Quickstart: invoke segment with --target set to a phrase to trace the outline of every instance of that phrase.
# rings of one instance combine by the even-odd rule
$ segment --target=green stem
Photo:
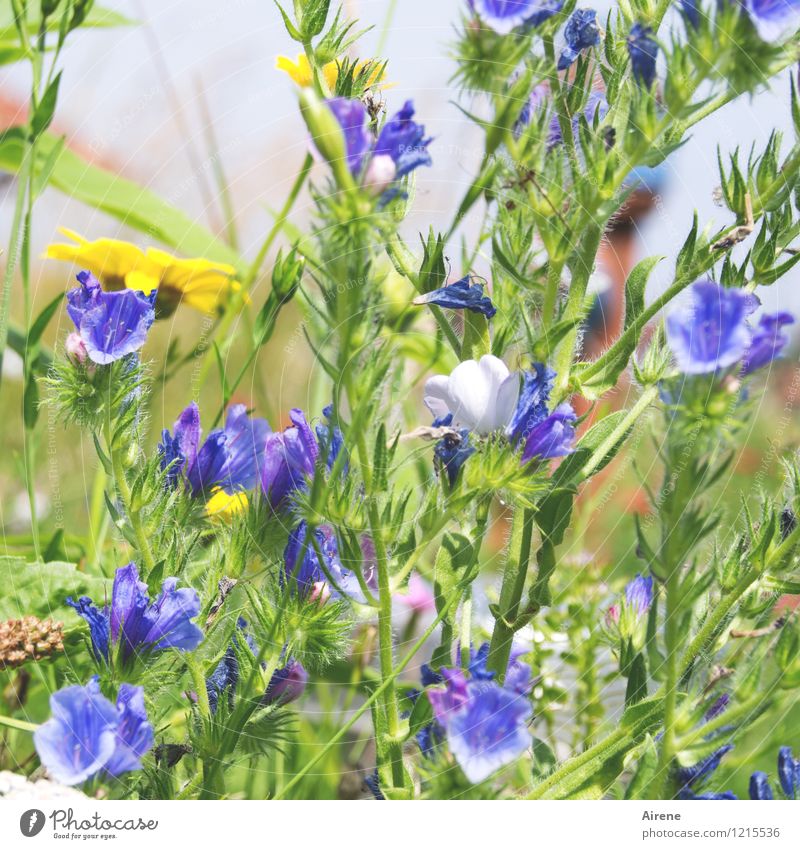
[[[671,798],[669,790],[671,764],[676,752],[676,730],[677,698],[680,673],[679,654],[681,642],[678,627],[680,604],[680,564],[673,564],[666,581],[666,596],[664,638],[667,655],[666,660],[666,674],[664,688],[664,730],[659,753],[658,765],[652,786],[660,791],[660,798]]]
[[[125,507],[128,519],[134,532],[139,552],[148,575],[155,569],[155,561],[151,552],[147,534],[141,520],[140,511],[132,507],[132,494],[127,480],[123,456],[119,449],[114,446],[109,412],[106,419],[105,430],[106,445],[111,459],[114,479],[117,491]]]
[[[500,683],[503,681],[508,664],[515,631],[513,625],[518,616],[529,565],[534,523],[534,510],[527,508],[522,512],[522,524],[519,539],[519,549],[513,562],[508,563],[503,575],[499,605],[499,615],[494,624],[487,664],[488,668],[494,671]],[[515,516],[515,522],[519,521],[519,510]]]
[[[33,167],[34,148],[29,139],[29,129],[25,135],[25,142],[17,178],[18,182],[17,191],[11,227],[11,233],[3,280],[2,297],[0,301],[0,385],[2,381],[2,369],[4,353],[7,345],[11,292],[14,274],[21,250],[24,237],[24,233],[22,225],[27,195],[28,186]]]
[[[388,733],[387,753],[391,766],[394,787],[401,787],[406,783],[402,760],[402,741],[400,737],[400,719],[393,673],[392,601],[387,556],[376,501],[370,497],[368,508],[368,512],[373,543],[375,547],[378,585],[378,628],[381,677],[387,684],[382,699]]]
[[[35,732],[39,727],[39,725],[10,717],[0,715],[0,726],[3,726],[18,730],[30,732]]]

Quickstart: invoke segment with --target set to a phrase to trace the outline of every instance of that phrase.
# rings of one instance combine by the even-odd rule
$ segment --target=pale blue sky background
[[[141,22],[140,26],[78,34],[66,52],[56,127],[106,159],[125,175],[151,187],[207,224],[219,226],[219,212],[208,208],[200,184],[213,185],[204,133],[209,114],[235,202],[244,252],[252,255],[270,222],[267,210],[281,205],[306,150],[306,137],[289,79],[274,69],[275,54],[296,52],[270,0],[107,0],[106,4]],[[434,168],[421,172],[414,212],[406,231],[446,224],[476,165],[481,140],[451,102],[449,43],[462,0],[399,0],[384,52],[389,61],[389,76],[397,85],[386,94],[390,111],[413,96],[420,116],[436,139],[432,147]],[[702,221],[714,216],[721,225],[728,219],[713,203],[712,193],[717,181],[714,145],[763,145],[773,125],[789,131],[788,77],[776,83],[775,90],[735,104],[698,129],[690,142],[669,161],[670,179],[663,201],[642,232],[642,252],[674,255],[687,232],[693,207],[699,209]],[[60,222],[93,236],[118,234],[120,226],[54,192],[48,192],[37,217],[34,245],[44,245]],[[390,0],[353,0],[344,4],[350,13],[376,25],[359,54],[367,56],[378,41]],[[765,304],[800,307],[796,273],[764,296]],[[26,81],[18,70],[3,79],[3,93],[24,96]],[[653,284],[653,291],[666,282],[671,267],[664,262]],[[10,200],[1,203],[3,240],[8,223]]]

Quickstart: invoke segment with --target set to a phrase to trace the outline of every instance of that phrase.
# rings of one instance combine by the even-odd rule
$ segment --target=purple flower
[[[338,97],[326,101],[341,127],[344,136],[348,166],[353,174],[357,175],[361,172],[366,157],[372,147],[373,139],[367,126],[367,111],[361,100]]]
[[[488,319],[492,318],[497,311],[492,302],[490,297],[484,295],[484,286],[479,283],[472,284],[469,275],[451,284],[414,298],[413,303],[417,305],[432,304],[445,308],[457,310],[466,309],[483,315]]]
[[[656,73],[656,61],[658,50],[658,45],[654,38],[652,28],[637,22],[631,29],[627,41],[627,47],[631,62],[634,79],[648,89],[652,87]]]
[[[517,445],[526,440],[533,428],[548,416],[548,402],[556,374],[552,369],[542,363],[534,363],[532,369],[523,373],[522,378],[522,386],[514,413],[505,431],[507,437],[512,444]]]
[[[724,795],[713,794],[710,796],[695,796],[695,790],[703,785],[711,774],[718,768],[723,757],[734,748],[730,743],[722,746],[705,758],[693,766],[679,767],[676,771],[675,777],[680,786],[678,797],[682,799],[705,798],[735,798]]]
[[[569,403],[563,403],[544,419],[529,430],[520,461],[524,464],[535,458],[543,460],[566,456],[572,452],[575,438],[575,423],[577,419],[576,415]]]
[[[325,461],[328,471],[332,469],[340,453],[345,450],[343,434],[339,428],[331,423],[333,409],[333,405],[328,405],[323,410],[323,416],[329,423],[316,425],[315,430],[319,447],[322,454],[326,459]],[[347,471],[347,462],[343,470]]]
[[[470,6],[489,27],[499,34],[507,34],[516,28],[523,25],[535,27],[557,13],[563,7],[563,0],[467,0]]]
[[[431,139],[425,137],[425,127],[413,121],[414,111],[413,101],[407,100],[399,112],[386,121],[378,137],[372,157],[389,156],[396,166],[396,178],[400,179],[422,165],[430,166],[433,162],[427,149]]]
[[[240,676],[240,670],[237,655],[238,642],[241,634],[247,646],[254,656],[258,655],[259,650],[252,636],[247,633],[247,623],[241,616],[237,622],[237,629],[225,654],[212,673],[206,680],[206,688],[212,713],[216,713],[221,695],[227,692],[229,708],[233,706],[233,698]],[[307,672],[299,661],[290,658],[284,667],[275,670],[261,700],[262,705],[285,704],[302,696],[308,677]]]
[[[791,314],[784,312],[761,316],[758,326],[753,330],[749,346],[744,355],[742,373],[747,375],[771,363],[781,352],[788,343],[789,337],[781,331],[785,325],[794,324],[794,318]]]
[[[531,735],[528,726],[532,713],[531,705],[526,698],[491,681],[481,680],[466,681],[462,673],[449,670],[441,670],[445,676],[445,688],[428,690],[428,697],[431,702],[436,720],[442,728],[450,750],[469,781],[474,784],[483,781],[503,766],[513,762],[531,747]]]
[[[308,673],[300,662],[291,658],[286,665],[273,673],[263,699],[265,704],[287,704],[300,698],[304,691],[308,680]]]
[[[800,0],[744,0],[743,6],[763,41],[774,42],[781,40],[783,36],[796,30],[800,24]]]
[[[61,689],[50,697],[51,718],[34,732],[34,744],[42,764],[58,782],[69,785],[79,784],[102,771],[113,777],[141,768],[141,759],[152,747],[154,739],[153,729],[148,721],[144,704],[143,688],[122,684],[119,689],[116,706],[107,700],[100,691],[97,677],[93,677],[85,686],[76,685]]]
[[[625,599],[626,603],[631,610],[640,617],[646,615],[649,611],[652,605],[653,599],[653,580],[652,576],[645,577],[638,573],[635,578],[626,585],[625,592]]]
[[[778,760],[778,776],[781,787],[788,799],[796,799],[800,794],[800,760],[794,759],[791,747],[785,746],[779,749]]]
[[[680,370],[686,374],[706,374],[727,368],[741,361],[749,349],[751,338],[747,318],[757,306],[757,300],[754,296],[739,289],[724,288],[709,279],[692,284],[689,299],[672,311],[666,321],[668,340]]]
[[[154,304],[157,293],[155,289],[148,295],[132,289],[110,292],[104,292],[96,278],[90,272],[82,271],[77,276],[80,286],[67,291],[67,310],[85,346],[88,357],[96,364],[105,365],[120,359],[140,349],[155,318]]]
[[[599,44],[600,40],[600,31],[597,21],[597,12],[592,9],[576,9],[570,17],[565,27],[564,34],[566,46],[561,53],[558,61],[557,70],[562,71],[570,67],[583,50]]]
[[[262,488],[273,509],[277,509],[292,492],[305,486],[309,477],[313,476],[317,460],[320,452],[318,444],[303,412],[298,409],[292,409],[289,414],[293,425],[280,433],[267,434],[261,478]]]
[[[150,602],[147,592],[147,585],[139,581],[138,569],[133,562],[116,570],[113,586],[111,606],[98,609],[90,598],[83,596],[76,602],[70,597],[66,601],[89,625],[93,653],[98,662],[111,660],[111,646],[115,646],[123,664],[138,654],[174,648],[184,651],[194,650],[203,640],[203,631],[190,620],[198,615],[200,608],[199,598],[195,590],[190,588],[177,589],[177,577],[163,580],[161,592],[155,602]]]
[[[342,98],[333,98],[326,101],[338,122],[344,135],[348,167],[354,176],[364,175],[364,183],[381,195],[393,182],[407,175],[421,165],[431,165],[432,161],[428,149],[431,139],[425,137],[425,127],[412,120],[415,112],[412,100],[407,100],[402,109],[386,122],[376,141],[369,131],[367,110],[361,101]]]
[[[438,441],[434,449],[434,458],[435,466],[446,473],[449,484],[452,488],[457,481],[460,470],[466,461],[476,450],[469,442],[469,430],[461,428],[456,435],[447,435]],[[452,414],[444,418],[452,420]]]
[[[469,780],[474,783],[482,781],[502,766],[513,761],[530,747],[531,738],[527,725],[532,713],[527,697],[532,685],[530,666],[518,660],[525,650],[513,649],[502,688],[494,680],[494,673],[487,669],[489,643],[484,643],[476,650],[471,647],[468,669],[442,668],[438,674],[423,664],[422,673],[423,686],[430,687],[426,692],[434,714],[434,722],[422,729],[417,737],[423,755],[432,756],[442,740],[446,739],[451,751]]]
[[[241,404],[230,406],[224,428],[212,430],[201,446],[200,411],[194,401],[180,415],[174,425],[174,437],[166,428],[162,433],[162,441],[159,446],[162,469],[167,469],[167,481],[174,486],[181,478],[192,495],[205,497],[218,486],[229,494],[254,487],[259,479],[259,472],[264,463],[264,456],[267,437],[271,432],[267,420],[248,417],[245,406]]]
[[[339,590],[350,598],[359,601],[364,598],[354,573],[342,565],[335,534],[331,527],[324,525],[315,529],[313,541],[308,539],[306,522],[301,522],[290,534],[284,553],[284,577],[291,587],[295,587],[301,596],[307,596],[329,583],[329,574],[337,586],[330,586],[330,592],[336,596],[340,596]],[[369,585],[373,567],[367,563],[368,557],[364,556],[365,579]],[[325,568],[320,564],[318,550],[322,555]],[[368,555],[362,544],[362,553]],[[302,553],[302,561],[298,562]]]

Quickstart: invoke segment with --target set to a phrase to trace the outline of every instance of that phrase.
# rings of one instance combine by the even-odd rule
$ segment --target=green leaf
[[[47,304],[34,321],[29,331],[27,339],[29,349],[33,348],[37,346],[48,324],[58,309],[61,302],[64,296],[64,292],[61,292]]]
[[[645,798],[647,789],[650,783],[655,776],[658,764],[658,752],[652,737],[647,734],[636,770],[626,790],[625,800]]]
[[[275,3],[282,17],[284,25],[288,33],[293,40],[299,43],[303,43],[303,36],[294,25],[288,15],[279,3],[275,0]]]
[[[433,721],[433,711],[429,700],[423,692],[416,700],[413,708],[409,717],[409,737],[413,737],[424,727]]]
[[[78,571],[74,564],[62,562],[26,563],[21,557],[0,557],[0,582],[4,588],[0,598],[0,620],[33,615],[38,617],[62,619],[68,615],[65,599],[69,596],[75,597],[87,595],[101,602],[110,588],[107,580]]]
[[[434,568],[434,592],[437,612],[441,613],[451,601],[453,594],[457,592],[463,571],[472,561],[473,555],[472,544],[466,536],[448,532],[444,536],[436,557]],[[438,666],[450,664],[452,660],[450,656],[453,626],[452,617],[454,611],[451,606],[450,612],[442,621],[442,637],[440,646],[433,655],[433,663]]]
[[[201,256],[210,260],[231,264],[242,274],[247,265],[240,255],[191,217],[162,199],[153,192],[113,173],[86,162],[72,150],[63,146],[54,163],[50,159],[54,146],[61,145],[61,139],[45,131],[38,140],[35,168],[36,178],[51,169],[47,184],[78,200],[159,241],[186,256]],[[0,169],[15,173],[19,170],[24,145],[24,128],[13,127],[0,133]]]
[[[636,318],[640,316],[644,308],[645,293],[647,282],[655,267],[664,257],[660,256],[652,256],[644,259],[635,266],[628,276],[625,286],[625,319],[624,326],[626,330]]]
[[[581,472],[584,466],[597,450],[614,431],[627,415],[627,411],[619,410],[606,416],[590,428],[578,444],[575,451],[562,462],[553,477],[554,486],[563,486],[575,479],[580,480]],[[624,442],[625,434],[605,456],[595,470],[595,474],[607,465],[614,457]]]
[[[557,760],[553,751],[549,745],[537,737],[533,737],[532,748],[533,761],[532,768],[532,776],[535,781],[540,781],[548,777],[555,769],[557,765]]]
[[[31,371],[28,376],[25,387],[23,398],[23,420],[25,428],[30,430],[34,428],[38,419],[39,411],[39,389],[35,372]]]
[[[645,658],[641,653],[637,653],[631,662],[626,693],[625,702],[626,706],[631,706],[643,700],[647,695],[647,668]]]
[[[52,121],[54,114],[58,96],[58,92],[61,76],[61,72],[59,72],[49,85],[36,108],[31,120],[31,128],[34,138],[38,138],[49,126]]]

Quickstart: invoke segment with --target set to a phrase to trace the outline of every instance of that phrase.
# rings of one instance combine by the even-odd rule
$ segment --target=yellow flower
[[[310,87],[313,82],[313,73],[308,59],[305,54],[298,54],[294,61],[288,56],[278,56],[276,60],[276,68],[286,73],[299,87]],[[339,71],[339,66],[335,60],[323,66],[322,71],[326,84],[332,92],[335,88]],[[380,63],[373,63],[375,66],[371,74],[367,87],[373,86],[382,81],[383,71]],[[356,74],[368,64],[371,60],[365,60],[358,63],[355,70]]]
[[[217,488],[214,493],[206,504],[206,511],[208,516],[212,518],[218,518],[224,521],[230,522],[234,517],[248,508],[248,498],[245,492],[237,492],[232,495],[227,494],[223,489]]]
[[[236,272],[233,266],[200,258],[181,259],[159,249],[149,248],[145,252],[135,245],[119,240],[105,238],[91,241],[66,228],[59,228],[60,232],[75,243],[55,243],[48,246],[45,256],[49,258],[73,262],[98,277],[105,288],[110,290],[129,288],[148,293],[158,287],[157,316],[162,317],[170,315],[181,302],[203,313],[214,315],[220,311],[232,293],[241,290],[240,284],[233,279]]]

